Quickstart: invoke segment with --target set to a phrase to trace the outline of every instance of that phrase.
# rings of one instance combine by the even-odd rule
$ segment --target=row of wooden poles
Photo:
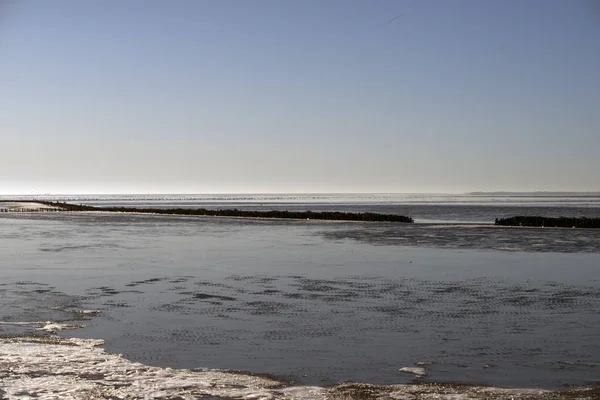
[[[66,210],[55,208],[57,209],[45,208],[0,208],[0,212],[57,212],[64,211]]]

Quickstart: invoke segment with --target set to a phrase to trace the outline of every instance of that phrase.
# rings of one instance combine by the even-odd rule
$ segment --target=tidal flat
[[[384,394],[394,384],[426,385],[447,382],[514,389],[559,390],[571,385],[594,385],[600,370],[600,282],[597,272],[600,258],[598,230],[524,229],[474,225],[411,224],[405,225],[302,221],[277,221],[100,213],[39,213],[0,215],[0,237],[3,256],[0,263],[1,334],[6,338],[48,334],[48,322],[56,323],[54,333],[65,339],[103,340],[102,349],[149,368],[219,369],[273,375],[287,387],[331,388],[343,382],[358,382]],[[410,373],[410,368],[424,368],[426,375]],[[319,391],[313,398],[332,397]],[[60,330],[61,324],[79,329]]]

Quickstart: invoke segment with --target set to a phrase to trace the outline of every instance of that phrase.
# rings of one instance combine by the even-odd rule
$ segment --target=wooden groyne
[[[83,211],[104,212],[136,213],[170,215],[203,216],[233,217],[252,218],[285,219],[320,220],[345,221],[386,222],[413,223],[413,218],[395,214],[361,213],[341,212],[333,211],[290,211],[280,210],[262,211],[231,209],[210,210],[202,208],[194,209],[172,208],[163,209],[153,208],[119,207],[100,207],[62,202],[36,201],[39,203],[52,208],[60,208],[64,211],[72,211],[79,212]]]
[[[511,218],[496,219],[494,224],[504,226],[517,226],[540,227],[550,227],[573,228],[600,228],[600,218],[574,217],[552,217],[530,216],[516,216]]]
[[[63,212],[67,210],[57,208],[53,209],[49,208],[0,208],[0,213],[31,213],[36,212],[34,213],[45,212]]]

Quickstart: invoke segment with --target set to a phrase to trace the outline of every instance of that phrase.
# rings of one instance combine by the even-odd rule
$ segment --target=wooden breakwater
[[[0,208],[0,213],[28,213],[37,212],[35,213],[42,212],[60,212],[65,211],[65,210],[57,208],[34,208],[21,207],[17,208]]]
[[[411,217],[393,214],[383,214],[366,212],[360,213],[329,211],[316,212],[310,211],[290,211],[280,210],[262,211],[231,209],[224,209],[212,210],[201,208],[195,209],[169,208],[165,209],[161,208],[114,207],[98,207],[86,205],[61,202],[38,201],[36,202],[47,206],[59,208],[63,211],[84,211],[156,214],[168,215],[211,216],[255,218],[321,220],[344,221],[387,222],[414,223]]]
[[[506,226],[517,226],[540,227],[551,227],[574,228],[600,228],[600,218],[576,217],[552,217],[530,216],[517,216],[513,217],[505,218],[495,220],[495,225]]]

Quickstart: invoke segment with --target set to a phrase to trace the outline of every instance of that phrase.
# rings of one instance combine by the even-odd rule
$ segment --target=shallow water
[[[598,217],[600,213],[600,206],[591,207],[583,205],[567,205],[563,203],[550,204],[538,203],[525,205],[503,204],[480,204],[430,203],[366,204],[326,203],[267,203],[261,204],[241,202],[230,202],[226,203],[216,202],[153,202],[124,201],[120,202],[110,201],[90,201],[83,204],[101,207],[136,207],[159,208],[181,208],[194,209],[198,208],[215,209],[234,209],[258,211],[275,210],[323,212],[328,211],[354,212],[359,213],[370,212],[410,216],[418,223],[477,223],[490,224],[494,222],[495,218],[505,218],[517,215],[539,215],[551,217]]]
[[[454,222],[459,223],[493,223],[495,218],[503,218],[518,215],[541,215],[549,217],[600,217],[600,193],[575,193],[568,195],[563,193],[513,194],[497,194],[471,195],[465,194],[276,194],[148,195],[79,195],[61,196],[57,195],[33,196],[39,199],[67,201],[82,204],[103,207],[186,208],[228,209],[235,208],[246,210],[332,211],[355,212],[372,212],[398,214],[413,217],[416,223]],[[16,198],[9,195],[1,198]]]
[[[330,385],[344,380],[383,384],[408,383],[416,375],[399,371],[403,367],[424,367],[428,374],[419,381],[457,381],[506,387],[560,388],[567,384],[585,384],[598,380],[600,366],[600,280],[598,274],[600,251],[598,230],[496,228],[488,226],[406,225],[296,221],[278,221],[145,215],[59,213],[0,215],[0,280],[0,332],[4,335],[39,333],[46,320],[87,327],[59,333],[66,337],[104,339],[106,350],[149,365],[179,368],[221,368],[273,374],[307,385]],[[84,309],[102,311],[98,317],[80,313]]]

